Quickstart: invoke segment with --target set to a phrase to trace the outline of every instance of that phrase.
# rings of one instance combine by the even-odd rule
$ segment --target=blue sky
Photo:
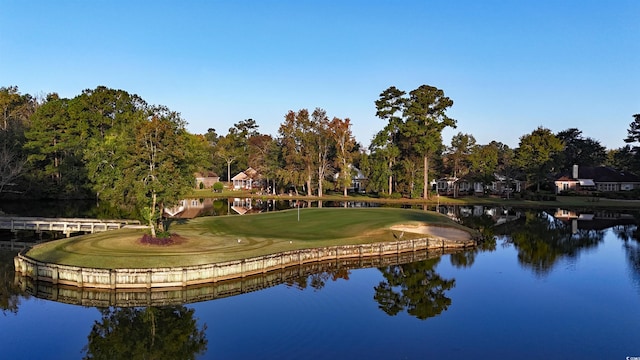
[[[324,108],[330,117],[351,118],[356,139],[365,146],[385,124],[375,116],[374,100],[391,85],[408,92],[425,83],[440,88],[455,102],[448,114],[457,120],[458,127],[442,134],[446,145],[457,132],[472,134],[481,145],[495,140],[517,148],[520,137],[541,126],[556,132],[574,127],[611,149],[623,146],[633,114],[640,113],[640,0],[574,1],[523,0],[519,1],[257,1],[39,1],[0,0],[0,86],[17,85],[21,92],[35,95],[56,92],[67,98],[100,85],[136,93],[151,104],[161,104],[181,113],[191,133],[205,133],[209,127],[224,135],[233,124],[248,118],[255,118],[261,132],[275,135],[288,110]]]

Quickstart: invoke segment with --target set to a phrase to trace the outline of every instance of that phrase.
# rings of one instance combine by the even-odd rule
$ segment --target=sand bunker
[[[472,239],[471,234],[465,231],[458,229],[449,227],[421,225],[417,226],[413,225],[396,225],[391,227],[391,230],[396,231],[423,234],[445,239],[449,240],[462,241],[467,241]]]

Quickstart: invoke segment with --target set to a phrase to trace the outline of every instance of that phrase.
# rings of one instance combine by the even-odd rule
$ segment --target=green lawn
[[[234,260],[298,249],[349,244],[360,244],[396,240],[390,226],[400,224],[409,225],[428,224],[466,229],[440,214],[418,210],[383,208],[354,209],[350,208],[309,208],[240,216],[205,217],[172,223],[168,231],[180,235],[183,239],[180,243],[168,246],[141,245],[138,240],[144,233],[140,230],[121,230],[82,236],[41,244],[29,251],[28,255],[40,261],[99,268],[140,268],[195,265]],[[424,235],[406,233],[404,238],[419,237]]]
[[[189,234],[200,233],[204,231],[213,236],[239,236],[274,239],[285,239],[305,241],[325,241],[355,238],[370,237],[394,224],[401,224],[427,223],[451,226],[457,225],[447,218],[436,213],[417,210],[382,208],[355,209],[347,208],[306,208],[299,211],[295,209],[268,213],[239,216],[232,216],[208,218],[198,218],[189,220],[182,224],[172,226],[170,230]]]

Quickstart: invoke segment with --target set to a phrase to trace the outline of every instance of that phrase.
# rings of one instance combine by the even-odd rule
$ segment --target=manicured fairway
[[[394,225],[430,225],[463,228],[446,217],[436,213],[417,210],[382,208],[356,209],[332,208],[311,208],[241,216],[206,217],[172,222],[169,231],[182,237],[178,243],[169,246],[145,245],[138,242],[144,231],[126,229],[54,241],[36,246],[27,255],[41,261],[96,268],[132,268],[169,267],[214,263],[298,249],[338,245],[393,241],[398,234],[389,228]],[[404,239],[425,236],[420,234],[404,233]]]

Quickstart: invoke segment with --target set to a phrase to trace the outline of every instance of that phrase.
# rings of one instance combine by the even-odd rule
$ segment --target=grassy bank
[[[253,194],[247,191],[234,191],[226,190],[220,193],[214,193],[210,190],[194,190],[190,197],[197,198],[250,198],[282,200],[289,200],[298,199],[312,201],[333,201],[342,202],[346,201],[355,202],[368,202],[384,204],[427,205],[492,205],[526,207],[551,207],[588,208],[635,209],[640,209],[640,200],[621,200],[580,196],[556,196],[556,200],[550,201],[539,201],[516,199],[510,199],[488,196],[468,196],[455,198],[444,196],[433,196],[429,199],[415,198],[389,198],[375,197],[358,194],[350,195],[346,198],[339,194],[328,193],[321,198],[314,196],[309,196]]]
[[[298,249],[350,244],[361,244],[395,240],[395,233],[389,228],[393,225],[422,225],[426,224],[466,229],[440,214],[415,210],[383,208],[355,209],[335,208],[311,208],[242,216],[205,217],[172,223],[169,231],[178,234],[182,239],[170,246],[144,245],[138,241],[143,234],[142,230],[121,230],[64,239],[38,245],[29,251],[28,256],[41,261],[78,266],[104,268],[128,268],[170,267],[213,263],[240,259]],[[406,233],[404,239],[420,237],[424,235]]]

